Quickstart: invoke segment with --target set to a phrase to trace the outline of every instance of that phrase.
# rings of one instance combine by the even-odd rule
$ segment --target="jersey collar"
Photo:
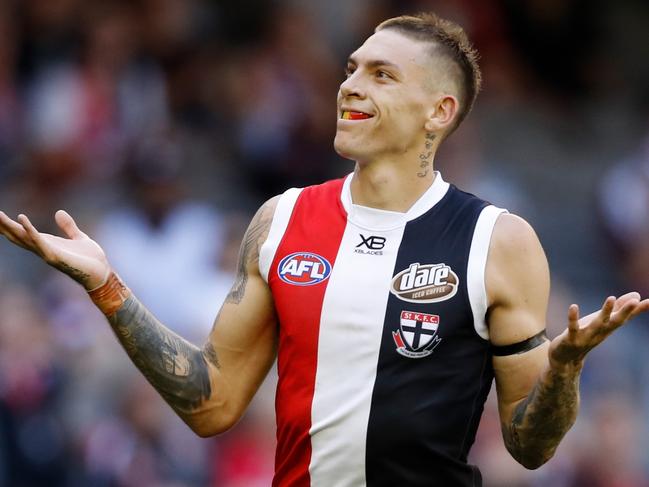
[[[353,173],[350,173],[345,179],[341,193],[341,201],[350,221],[360,227],[375,230],[388,230],[405,225],[407,222],[417,218],[425,213],[435,206],[446,194],[450,185],[444,181],[440,172],[435,170],[436,176],[432,184],[426,191],[411,207],[408,211],[404,213],[378,209],[359,205],[353,203],[351,195],[351,182]]]

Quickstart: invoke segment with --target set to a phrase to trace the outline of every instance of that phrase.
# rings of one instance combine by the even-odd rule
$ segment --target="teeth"
[[[371,118],[371,115],[366,114],[362,112],[352,111],[343,111],[342,114],[341,118],[345,120],[361,120]]]

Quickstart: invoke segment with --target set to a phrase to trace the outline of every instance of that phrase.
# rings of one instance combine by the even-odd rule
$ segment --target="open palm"
[[[618,328],[632,318],[642,313],[649,311],[649,299],[642,300],[638,292],[631,292],[617,298],[610,296],[604,302],[601,309],[579,319],[579,307],[574,304],[570,307],[568,315],[568,328],[552,341],[549,352],[550,356],[550,361],[558,365],[571,363],[576,364],[581,362],[589,351],[603,341]]]
[[[59,210],[55,215],[55,220],[65,235],[64,237],[39,232],[25,215],[20,214],[15,222],[4,213],[0,211],[0,233],[13,243],[38,255],[47,263],[68,275],[89,290],[97,287],[103,283],[108,275],[110,268],[104,252],[99,245],[80,230],[71,216],[63,210]]]

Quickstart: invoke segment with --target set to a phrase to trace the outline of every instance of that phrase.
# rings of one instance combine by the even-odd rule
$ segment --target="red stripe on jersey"
[[[276,396],[277,440],[274,487],[310,486],[309,467],[311,456],[311,445],[309,432],[311,425],[311,409],[314,392],[317,362],[319,329],[323,300],[330,272],[326,273],[326,263],[333,267],[346,224],[346,214],[339,199],[344,180],[340,179],[304,189],[297,200],[287,229],[273,259],[268,281],[272,292],[279,320],[278,371],[279,377]],[[280,278],[280,262],[284,272]],[[326,262],[322,263],[317,257],[323,258]],[[303,285],[314,280],[315,284]]]

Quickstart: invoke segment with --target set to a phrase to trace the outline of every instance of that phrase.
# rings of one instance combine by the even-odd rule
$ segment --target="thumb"
[[[66,236],[72,239],[79,239],[88,236],[80,230],[76,224],[74,220],[66,211],[62,210],[58,210],[55,215],[55,219],[58,226],[62,229]]]

